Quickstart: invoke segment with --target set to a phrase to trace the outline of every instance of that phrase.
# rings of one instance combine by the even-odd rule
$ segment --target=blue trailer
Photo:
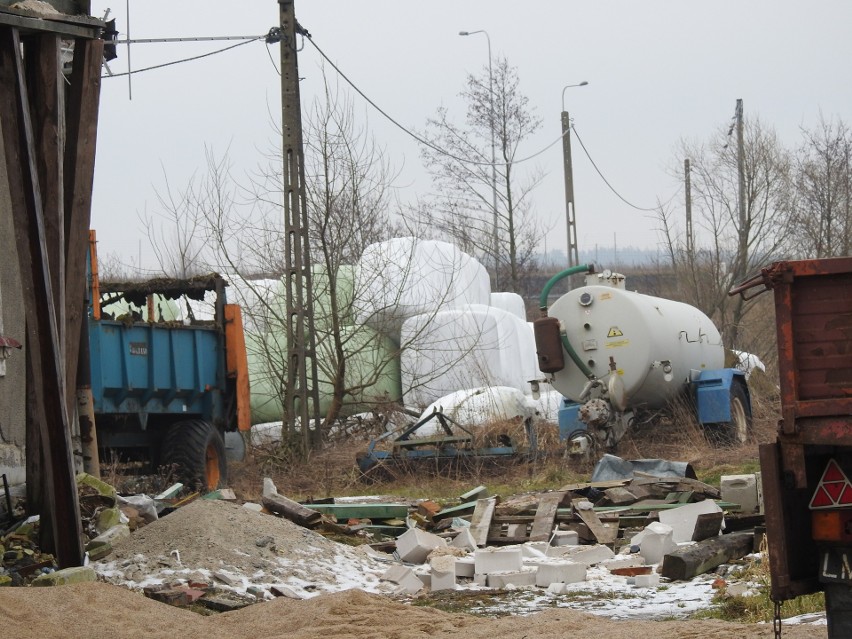
[[[215,274],[182,280],[158,279],[141,282],[100,282],[93,268],[88,319],[91,389],[99,455],[117,455],[120,460],[144,460],[154,469],[167,467],[177,479],[195,488],[211,490],[226,485],[227,469],[224,440],[225,432],[249,429],[249,394],[244,337],[239,306],[225,303],[226,280]],[[161,311],[167,300],[206,300],[212,303],[212,318],[174,321]]]

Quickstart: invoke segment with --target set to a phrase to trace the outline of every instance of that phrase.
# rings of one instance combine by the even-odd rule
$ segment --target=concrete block
[[[408,594],[415,594],[423,588],[423,583],[410,568],[400,565],[393,565],[382,575],[381,579],[399,585],[397,592]]]
[[[263,512],[263,505],[251,502],[247,502],[243,504],[243,508],[256,512]]]
[[[488,576],[483,574],[474,574],[473,583],[479,586],[485,587],[487,584],[487,580]]]
[[[564,531],[560,530],[555,532],[551,541],[551,546],[579,545],[579,534],[575,531]]]
[[[546,587],[553,583],[572,583],[585,581],[586,577],[587,567],[583,564],[575,563],[563,560],[552,560],[554,561],[542,562],[538,565],[536,576],[535,586]]]
[[[510,586],[530,586],[535,585],[536,580],[537,568],[528,567],[517,571],[511,571],[489,574],[487,577],[487,584],[489,588],[504,589]]]
[[[605,561],[614,557],[614,553],[609,547],[602,545],[581,545],[579,546],[556,546],[550,547],[547,551],[547,556],[550,557],[566,559],[575,563],[581,563],[590,566]]]
[[[59,570],[52,573],[44,574],[37,577],[32,581],[32,586],[54,586],[96,581],[97,577],[94,569],[90,566],[78,566]]]
[[[724,501],[735,503],[740,505],[740,511],[746,513],[751,514],[759,512],[760,508],[760,504],[758,492],[758,480],[756,474],[746,474],[744,475],[727,475],[721,477],[720,484],[721,499]]]
[[[615,569],[629,568],[646,565],[645,559],[640,554],[636,553],[637,554],[623,555],[618,555],[611,559],[601,563],[601,565],[611,571]]]
[[[677,546],[673,539],[673,530],[671,526],[657,522],[651,522],[646,528],[631,539],[631,545],[638,545],[640,549],[640,553],[646,564],[656,564],[662,561],[663,557],[670,552],[674,550]]]
[[[431,588],[431,584],[432,576],[431,571],[421,567],[414,570],[414,574],[419,578],[425,588]]]
[[[475,573],[475,559],[472,557],[465,557],[463,558],[457,558],[455,564],[456,577],[473,578]]]
[[[477,549],[474,556],[475,560],[475,573],[482,574],[488,574],[500,572],[514,572],[521,571],[522,567],[522,551],[520,547],[514,547],[496,548],[488,547],[490,548]]]
[[[659,512],[659,519],[660,523],[671,526],[673,533],[672,538],[675,543],[679,543],[691,541],[695,528],[697,517],[702,514],[721,512],[721,508],[713,501],[708,499],[703,501],[689,504],[676,508],[668,510],[663,510]]]
[[[474,552],[477,548],[475,541],[472,534],[468,528],[463,528],[450,543],[450,546]]]
[[[560,595],[565,594],[569,589],[567,584],[563,583],[552,583],[547,587],[547,591],[549,594]]]
[[[103,534],[111,528],[121,523],[121,512],[118,506],[103,509],[97,516],[95,527],[99,534]]]
[[[397,551],[401,560],[405,562],[414,563],[424,563],[432,550],[439,547],[443,547],[447,545],[444,539],[426,531],[416,528],[411,528],[398,538],[396,544]]]
[[[441,556],[433,558],[430,562],[431,568],[431,587],[432,591],[447,590],[453,590],[456,586],[456,572],[455,568],[456,558],[451,556]]]
[[[263,485],[262,494],[263,497],[272,497],[278,495],[277,488],[271,478],[266,477],[263,481]]]

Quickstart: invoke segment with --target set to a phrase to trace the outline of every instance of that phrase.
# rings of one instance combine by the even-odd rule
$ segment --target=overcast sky
[[[796,1],[570,1],[436,0],[424,3],[401,0],[296,0],[296,16],[320,48],[376,103],[407,127],[421,130],[440,104],[462,121],[464,106],[458,97],[467,75],[488,65],[485,35],[459,36],[458,31],[487,30],[494,56],[505,56],[519,70],[521,89],[544,122],[539,132],[522,146],[520,156],[532,155],[559,137],[562,87],[585,80],[590,85],[566,90],[566,105],[588,150],[610,183],[625,199],[640,207],[652,207],[681,189],[670,168],[684,160],[673,155],[678,139],[703,139],[732,119],[737,98],[743,98],[747,117],[759,116],[789,147],[800,143],[800,126],[814,127],[821,114],[852,123],[852,89],[847,70],[852,58],[852,3],[844,0]],[[166,174],[172,189],[180,190],[192,175],[204,172],[204,145],[220,155],[228,151],[236,176],[254,170],[274,141],[272,124],[281,116],[277,45],[268,47],[261,40],[211,57],[133,75],[131,101],[126,77],[106,78],[102,87],[92,225],[97,230],[101,253],[118,252],[128,264],[136,262],[141,247],[143,266],[153,266],[139,214],[158,210],[157,193],[165,192]],[[264,34],[279,21],[277,0],[130,0],[130,36],[136,38]],[[580,250],[610,245],[652,247],[658,243],[655,220],[625,204],[601,181],[575,141],[573,148],[576,209]],[[417,143],[354,95],[355,106],[400,172],[398,196],[404,203],[429,192],[430,182],[421,165]],[[535,196],[535,213],[552,228],[546,249],[566,248],[561,144],[556,144],[532,162],[548,174]],[[130,48],[133,70],[212,51],[230,43],[138,44]],[[320,56],[309,44],[299,53],[303,112],[321,87]],[[92,1],[92,14],[99,17],[111,6],[122,39],[127,35],[126,4]],[[127,71],[127,50],[120,46],[119,59],[109,63],[114,74]]]

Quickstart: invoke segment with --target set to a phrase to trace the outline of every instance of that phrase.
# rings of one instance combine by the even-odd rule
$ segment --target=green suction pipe
[[[547,302],[550,291],[557,283],[566,277],[580,273],[594,273],[594,265],[585,264],[568,268],[558,273],[549,279],[542,290],[540,297],[540,311],[541,317],[547,317],[548,306]],[[562,344],[571,359],[582,373],[589,379],[595,379],[596,377],[586,364],[579,356],[569,341],[565,333],[561,331],[560,335]]]

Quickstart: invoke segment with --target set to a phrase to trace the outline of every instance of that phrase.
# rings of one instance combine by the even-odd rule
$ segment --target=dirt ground
[[[563,609],[554,609],[526,617],[482,618],[405,605],[382,596],[351,590],[300,601],[282,598],[211,617],[206,617],[147,599],[141,595],[116,586],[100,583],[50,588],[10,588],[0,590],[0,617],[3,621],[3,635],[20,639],[97,639],[173,637],[184,639],[316,639],[410,639],[439,636],[462,636],[466,639],[485,639],[534,637],[538,639],[602,639],[633,639],[652,636],[656,639],[755,639],[772,637],[772,627],[767,625],[747,625],[713,621],[616,621]],[[783,630],[786,639],[817,639],[828,636],[824,627],[790,626]]]

